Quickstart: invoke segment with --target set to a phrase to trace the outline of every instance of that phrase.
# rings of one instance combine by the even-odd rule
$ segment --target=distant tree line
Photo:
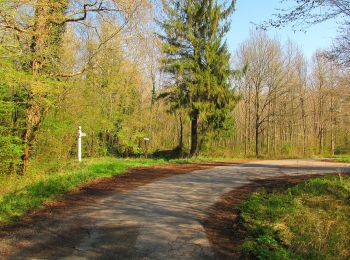
[[[344,68],[329,60],[325,52],[316,52],[311,62],[305,59],[300,48],[289,41],[284,48],[279,41],[271,38],[262,32],[252,32],[250,38],[241,45],[236,54],[238,67],[247,65],[247,70],[243,77],[237,82],[238,93],[243,97],[235,111],[236,125],[236,134],[234,142],[236,151],[243,150],[245,155],[288,156],[330,155],[349,152],[349,101],[350,96],[349,83],[349,70]]]

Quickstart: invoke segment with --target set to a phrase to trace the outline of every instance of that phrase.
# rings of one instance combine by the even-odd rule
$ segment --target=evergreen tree
[[[232,71],[230,67],[230,55],[224,37],[230,26],[229,16],[234,12],[235,1],[225,2],[214,0],[178,0],[171,3],[163,3],[166,16],[160,23],[164,33],[159,35],[163,43],[163,50],[165,54],[163,61],[163,69],[168,74],[171,84],[167,87],[165,96],[169,96],[174,107],[180,107],[188,109],[191,122],[191,147],[190,152],[192,156],[197,154],[200,143],[204,142],[206,134],[212,131],[222,130],[227,122],[234,103],[234,94],[230,82]],[[199,139],[199,129],[201,129],[201,135]]]

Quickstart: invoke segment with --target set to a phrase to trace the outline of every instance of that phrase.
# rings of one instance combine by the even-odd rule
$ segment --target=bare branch
[[[139,5],[137,5],[129,16],[126,20],[121,27],[119,27],[116,31],[111,34],[105,39],[99,43],[99,44],[95,50],[90,56],[84,67],[81,71],[75,73],[65,74],[67,73],[62,73],[54,75],[54,76],[61,77],[69,78],[70,77],[74,77],[78,76],[82,74],[88,69],[91,67],[91,61],[98,55],[102,48],[104,46],[111,40],[115,37],[128,25],[132,18],[135,13],[139,7]]]
[[[82,10],[79,10],[71,14],[67,17],[61,21],[53,21],[53,23],[59,24],[63,24],[71,22],[77,22],[82,21],[86,19],[89,13],[93,13],[110,12],[122,12],[122,10],[117,8],[110,8],[103,6],[103,1],[98,2],[96,0],[94,3],[88,4],[90,3],[85,3]]]

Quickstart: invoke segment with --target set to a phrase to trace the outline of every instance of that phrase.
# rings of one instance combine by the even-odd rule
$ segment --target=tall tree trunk
[[[195,156],[197,154],[198,144],[198,125],[199,113],[198,109],[193,108],[191,115],[191,143],[190,154],[191,156]]]
[[[153,71],[152,69],[151,74],[152,86],[151,101],[151,107],[153,106],[156,100],[156,77],[154,72]]]
[[[270,152],[270,120],[271,102],[269,100],[267,119],[266,138],[266,151],[269,156]]]
[[[35,14],[34,35],[33,34],[31,45],[31,50],[33,57],[31,64],[33,75],[37,74],[45,59],[42,56],[45,51],[44,50],[47,45],[47,38],[49,37],[48,33],[49,29],[49,25],[47,21],[49,13],[49,7],[45,1],[39,0],[37,3]],[[35,104],[34,97],[34,93],[29,88],[26,102],[27,104],[25,122],[25,128],[22,135],[23,148],[23,152],[21,157],[22,161],[20,169],[20,174],[24,175],[28,167],[30,158],[33,141],[35,138],[36,132],[39,128],[39,124],[41,121],[41,116],[40,109],[38,109],[38,105]]]
[[[247,114],[248,108],[247,101],[245,101],[246,105],[245,103],[244,120],[244,152],[245,156],[247,156],[248,150],[248,132],[247,117],[248,119]]]
[[[323,127],[320,127],[319,134],[319,154],[322,155],[324,150],[324,131]]]
[[[306,115],[305,106],[304,97],[302,96],[300,97],[301,115],[302,124],[303,136],[302,135],[303,143],[303,156],[307,155],[306,154],[306,133],[307,129],[306,122]]]
[[[251,117],[252,113],[251,104],[251,87],[249,84],[248,91],[248,141],[247,139],[248,147],[248,153],[250,153],[251,149],[251,135],[252,137],[251,130]]]
[[[181,112],[179,114],[179,124],[180,122],[179,136],[178,147],[180,151],[180,155],[182,158],[183,154],[183,116]]]
[[[35,76],[43,71],[43,74],[48,67],[49,69],[51,63],[58,59],[57,51],[64,29],[64,25],[55,25],[50,21],[51,17],[58,17],[64,14],[68,4],[68,0],[61,0],[59,4],[53,0],[38,0],[36,5],[33,35],[30,48],[33,56],[31,63],[32,74]],[[27,104],[25,120],[25,128],[22,135],[23,152],[21,157],[22,161],[20,169],[20,174],[25,174],[28,166],[32,148],[38,131],[39,131],[41,123],[48,108],[35,101],[35,96],[32,89],[29,89],[26,104]],[[47,57],[50,55],[51,59]]]
[[[259,117],[256,118],[255,129],[255,154],[257,158],[259,155]]]
[[[331,98],[331,155],[334,156],[335,152],[335,139],[334,130],[335,120],[334,111],[335,110],[334,107],[333,95]]]
[[[26,118],[26,126],[23,132],[22,136],[23,148],[23,152],[21,157],[22,161],[20,169],[20,174],[24,175],[28,167],[32,148],[38,131],[39,131],[42,121],[43,117],[46,112],[42,107],[34,102],[33,94],[29,93],[27,101]]]
[[[90,156],[93,157],[95,156],[95,140],[94,131],[92,131],[91,134],[91,143]]]
[[[332,121],[331,126],[331,156],[334,156],[335,154],[335,140],[334,129],[334,125]]]
[[[260,84],[255,87],[255,154],[257,158],[259,155],[259,139],[260,121],[260,100]]]
[[[272,111],[273,123],[273,132],[272,143],[273,155],[276,156],[277,150],[276,145],[277,147],[276,141],[277,143],[277,115],[276,117],[277,109],[277,95],[276,91],[274,91],[273,100],[273,104],[272,108],[273,112]]]

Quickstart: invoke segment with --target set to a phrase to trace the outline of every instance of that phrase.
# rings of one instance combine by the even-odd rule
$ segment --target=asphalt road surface
[[[350,165],[310,160],[281,160],[277,161],[259,161],[240,164],[224,164],[203,170],[196,170],[183,174],[176,174],[127,190],[111,192],[94,200],[61,209],[43,217],[37,217],[33,220],[3,231],[0,237],[0,258],[13,259],[214,259],[223,258],[214,250],[203,223],[208,217],[209,209],[226,194],[257,180],[269,179],[278,177],[350,172]]]

